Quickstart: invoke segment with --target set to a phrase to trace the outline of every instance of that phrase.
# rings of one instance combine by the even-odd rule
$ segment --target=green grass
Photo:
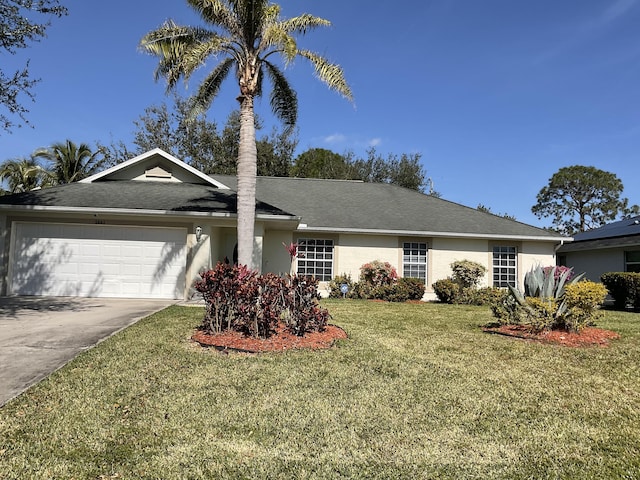
[[[324,303],[351,338],[326,351],[257,355],[223,354],[194,347],[187,340],[203,314],[200,308],[171,307],[112,337],[0,409],[0,478],[90,478],[217,478],[311,478],[574,479],[640,478],[640,315],[607,311],[599,326],[616,330],[623,336],[608,348],[575,349],[531,343],[482,332],[478,326],[492,320],[487,308],[430,304],[393,304],[337,300]]]

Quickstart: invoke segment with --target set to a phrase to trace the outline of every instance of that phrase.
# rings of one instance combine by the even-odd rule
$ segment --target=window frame
[[[419,240],[402,240],[402,276],[405,278],[416,278],[424,281],[426,286],[428,275],[428,265],[429,245],[427,241]],[[420,270],[420,267],[424,267],[424,278],[418,276],[412,275],[412,267]],[[412,252],[408,256],[406,253],[407,245],[409,245],[408,249]],[[422,246],[424,246],[424,255],[422,255]],[[417,254],[413,255],[413,250],[417,250]],[[409,267],[409,275],[407,272],[407,267]],[[417,256],[417,260],[413,258]]]
[[[298,255],[296,265],[296,271],[297,275],[312,276],[322,282],[330,282],[333,278],[334,272],[335,250],[336,243],[334,239],[326,238],[321,238],[301,237],[296,240],[298,247]],[[315,249],[312,251],[307,250],[310,245],[323,247],[321,251]],[[326,250],[328,246],[331,250]],[[327,264],[329,272],[327,274]]]
[[[635,273],[640,272],[640,250],[629,250],[624,252],[624,258],[625,272],[630,272]],[[629,260],[629,254],[634,254],[639,257],[638,260]],[[635,266],[635,269],[629,269],[629,265]]]
[[[491,252],[492,286],[500,288],[508,288],[508,284],[516,288],[518,281],[518,246],[514,245],[493,245]],[[510,256],[513,255],[513,258],[502,258],[506,255]],[[508,278],[503,279],[504,275]],[[509,264],[513,261],[513,265]],[[499,263],[495,264],[497,260]]]

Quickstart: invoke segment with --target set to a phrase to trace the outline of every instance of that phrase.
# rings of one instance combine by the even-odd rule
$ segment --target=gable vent
[[[153,178],[168,179],[172,178],[172,173],[158,166],[154,167],[145,171],[145,177],[149,178]]]

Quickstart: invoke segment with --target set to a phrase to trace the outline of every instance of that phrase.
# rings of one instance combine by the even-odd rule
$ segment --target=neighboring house
[[[599,282],[602,274],[608,272],[640,272],[640,215],[608,224],[602,227],[579,233],[574,236],[574,241],[559,248],[558,253],[558,263],[573,268],[576,273],[586,272],[586,279]]]
[[[236,242],[236,178],[229,176],[209,177],[158,148],[79,182],[0,198],[0,294],[188,299],[193,292],[191,287],[199,272],[225,259],[233,261]],[[285,273],[293,270],[318,277],[325,295],[329,279],[345,272],[357,280],[361,264],[377,259],[390,262],[401,276],[421,277],[427,286],[426,298],[435,298],[430,284],[451,274],[450,263],[467,258],[481,263],[489,269],[482,285],[504,286],[522,282],[523,274],[536,264],[556,264],[555,249],[570,238],[397,186],[349,181],[291,178],[258,177],[254,261],[265,272]],[[284,244],[299,243],[300,256],[292,267]]]

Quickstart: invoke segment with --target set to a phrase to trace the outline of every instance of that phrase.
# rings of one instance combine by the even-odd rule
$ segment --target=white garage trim
[[[27,295],[180,299],[184,297],[185,281],[187,229],[181,228],[49,223],[14,222],[12,229],[9,268],[9,294]]]

